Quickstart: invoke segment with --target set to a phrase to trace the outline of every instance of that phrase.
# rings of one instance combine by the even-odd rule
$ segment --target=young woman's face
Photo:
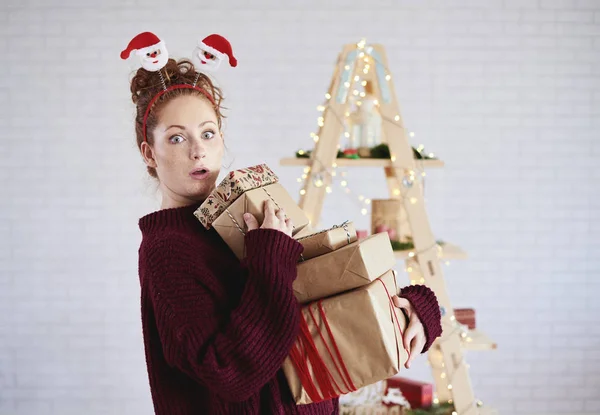
[[[220,171],[224,149],[223,139],[219,130],[217,116],[211,104],[205,99],[199,96],[185,95],[173,99],[164,106],[159,115],[158,123],[154,130],[154,146],[153,151],[154,163],[160,182],[160,186],[163,199],[162,208],[183,206],[204,200],[214,188]],[[199,169],[200,173],[193,173]]]

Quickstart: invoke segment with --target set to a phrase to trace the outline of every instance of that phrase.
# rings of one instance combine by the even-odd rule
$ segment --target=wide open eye
[[[215,135],[214,131],[210,130],[209,130],[202,133],[202,138],[206,140],[208,140],[212,139]]]
[[[171,136],[169,140],[172,143],[178,143],[183,141],[184,139],[184,137],[182,135],[178,134]],[[177,142],[173,141],[174,138],[180,138],[181,140]]]

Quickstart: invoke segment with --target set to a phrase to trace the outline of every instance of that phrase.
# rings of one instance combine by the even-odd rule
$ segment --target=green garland
[[[414,244],[412,241],[402,242],[395,240],[391,240],[392,249],[395,251],[402,251],[412,249],[414,249]],[[445,242],[441,240],[437,240],[436,243],[443,245]]]
[[[387,144],[380,144],[370,149],[370,158],[383,159],[390,159],[391,156],[389,148]],[[413,151],[414,158],[420,160],[424,159],[429,160],[438,159],[435,157],[431,157],[418,151],[415,147],[412,147]],[[297,158],[310,158],[312,150],[299,150],[295,153]],[[347,155],[342,151],[338,149],[337,158],[344,158],[359,159],[360,157],[356,154]]]
[[[453,404],[447,403],[441,403],[437,405],[434,405],[427,409],[410,409],[406,411],[406,415],[451,415],[455,409]]]

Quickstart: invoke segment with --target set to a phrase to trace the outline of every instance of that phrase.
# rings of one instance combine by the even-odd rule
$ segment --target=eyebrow
[[[164,130],[165,132],[171,128],[176,127],[180,129],[185,130],[185,127],[181,125],[174,124],[169,126]],[[198,127],[201,127],[208,123],[212,123],[216,125],[216,123],[210,119],[199,124]]]

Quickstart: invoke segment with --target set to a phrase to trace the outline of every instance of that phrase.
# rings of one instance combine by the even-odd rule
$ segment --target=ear
[[[145,162],[149,167],[156,168],[157,166],[156,159],[155,161],[153,150],[150,145],[146,142],[141,143],[141,152]]]

